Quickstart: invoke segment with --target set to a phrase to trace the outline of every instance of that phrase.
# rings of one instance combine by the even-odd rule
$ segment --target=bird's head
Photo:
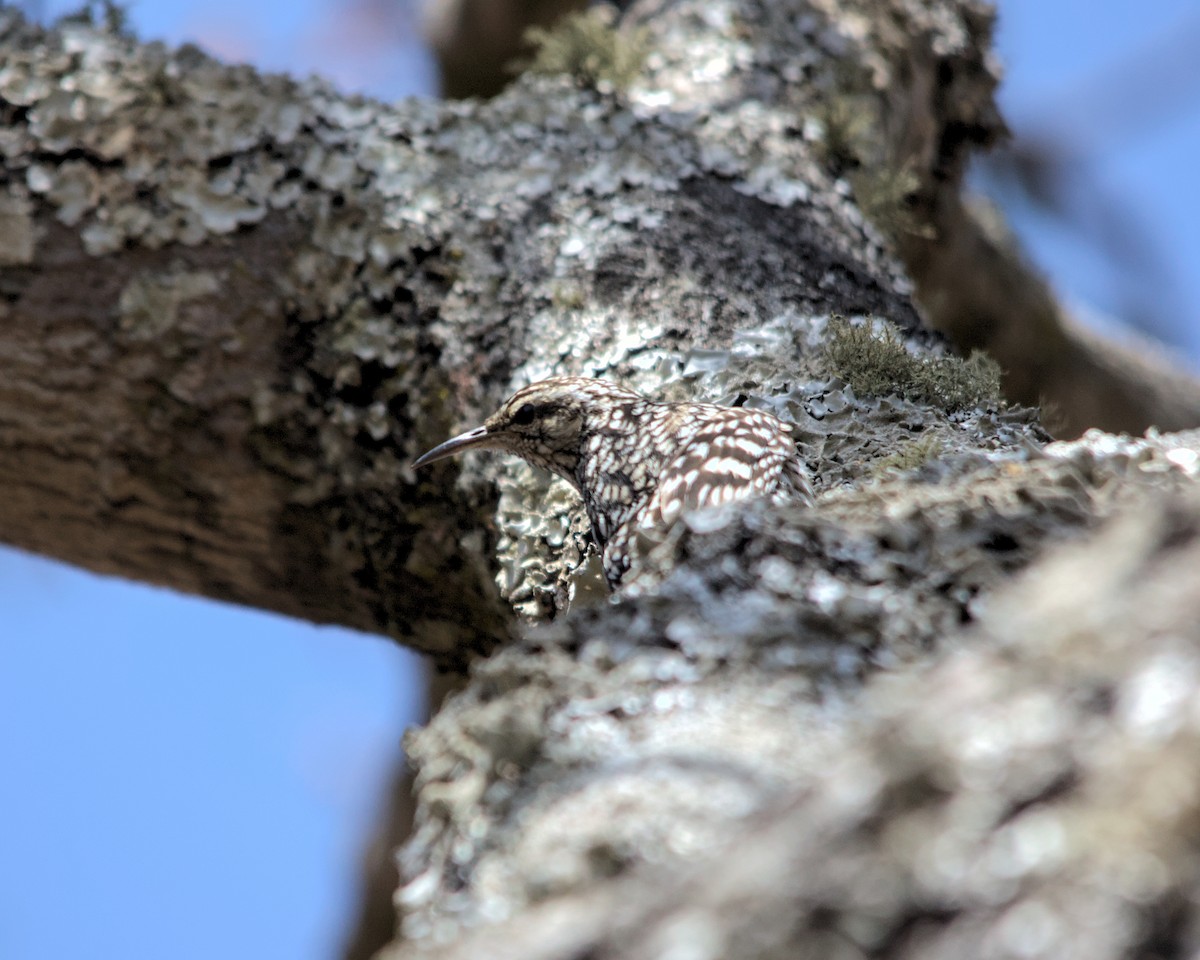
[[[631,405],[647,402],[638,393],[605,381],[576,377],[562,377],[536,382],[516,392],[482,425],[448,440],[424,454],[413,463],[415,468],[453,456],[470,449],[494,449],[514,454],[535,465],[541,466],[573,481],[585,434],[605,419],[626,419]]]

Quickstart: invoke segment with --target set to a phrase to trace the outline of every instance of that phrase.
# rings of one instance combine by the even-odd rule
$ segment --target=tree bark
[[[405,852],[408,943],[385,957],[593,957],[974,956],[1011,937],[1033,940],[1030,956],[1059,957],[1080,937],[1080,956],[1144,956],[1142,945],[1159,938],[1193,951],[1194,906],[1183,907],[1195,870],[1196,768],[1190,759],[1166,787],[1194,746],[1188,722],[1200,672],[1193,565],[1200,511],[1195,481],[1200,434],[1160,441],[1054,444],[1038,455],[894,479],[861,491],[826,495],[816,512],[762,508],[692,525],[679,539],[673,572],[647,599],[574,617],[537,632],[476,667],[472,684],[408,744],[420,778],[418,830]],[[1125,518],[1093,537],[1089,529],[1114,512]],[[1094,924],[1123,910],[1118,929]]]
[[[1052,447],[1029,411],[1003,405],[986,363],[960,361],[920,325],[909,279],[860,210],[900,172],[955,194],[968,151],[998,136],[988,8],[971,2],[729,2],[644,5],[621,31],[594,34],[575,74],[527,77],[489,104],[380,104],[73,25],[44,32],[0,11],[4,175],[0,424],[0,530],[10,542],[96,569],[391,635],[455,669],[475,662],[468,684],[409,745],[418,774],[417,828],[402,857],[403,956],[776,956],[986,952],[996,942],[1046,954],[1090,915],[1055,901],[1036,858],[1002,860],[1009,826],[1052,813],[1067,833],[1122,808],[1091,803],[1111,775],[1086,748],[1138,715],[1152,656],[1184,657],[1188,670],[1170,672],[1172,720],[1195,685],[1188,649],[1126,641],[1169,625],[1183,579],[1169,559],[1190,557],[1196,453],[1185,438],[1131,442],[1103,436]],[[414,475],[411,456],[481,417],[515,385],[565,372],[609,376],[658,395],[761,405],[793,420],[822,497],[812,511],[753,503],[689,517],[615,601],[594,603],[579,509],[565,488],[502,458],[475,458]],[[1172,818],[1138,820],[1140,874],[1087,877],[1086,888],[1123,900],[1128,935],[1108,938],[1114,956],[1195,928],[1181,886],[1192,864],[1164,824],[1186,824],[1190,801],[1173,792]],[[861,105],[879,157],[906,158],[853,191],[834,175],[836,123]],[[1088,687],[1098,665],[1070,625],[1110,640],[1103,622],[1086,619],[1099,589],[1122,621],[1120,671]],[[1066,560],[1039,559],[1055,542],[1079,539],[1144,494],[1179,496]],[[624,43],[652,50],[633,82],[593,70]],[[1162,737],[1136,755],[1139,768],[1165,777],[1173,756]],[[1131,577],[1149,575],[1156,619],[1141,619]],[[1075,711],[1044,716],[1061,692]]]
[[[408,467],[413,456],[463,422],[476,420],[514,384],[555,370],[626,375],[687,348],[727,348],[734,332],[790,309],[878,314],[915,327],[899,271],[802,151],[788,161],[822,185],[806,202],[780,206],[777,194],[803,181],[748,186],[749,159],[723,155],[687,126],[676,128],[564,77],[548,78],[478,109],[415,103],[398,109],[338,96],[326,87],[222,66],[191,49],[172,52],[73,24],[47,33],[3,12],[7,245],[0,251],[7,312],[0,347],[7,361],[1,527],[10,543],[95,569],[295,615],[388,633],[454,667],[511,635],[511,616],[495,590],[491,560],[497,542],[525,565],[504,575],[507,594],[527,613],[551,610],[562,594],[558,542],[524,551],[529,538],[561,542],[569,500],[560,494],[543,507],[545,531],[520,516],[495,526],[494,466],[464,470],[456,494]],[[504,517],[539,509],[519,502]]]

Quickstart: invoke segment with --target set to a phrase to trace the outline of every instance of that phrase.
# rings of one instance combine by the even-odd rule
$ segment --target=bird
[[[770,496],[812,504],[813,494],[808,472],[786,422],[766,411],[698,402],[659,402],[611,381],[582,377],[557,377],[532,383],[513,394],[482,425],[449,439],[420,456],[413,464],[415,469],[475,449],[497,450],[515,455],[568,481],[581,496],[609,588],[615,591],[630,568],[640,536],[654,537],[669,529],[683,513],[758,496]]]

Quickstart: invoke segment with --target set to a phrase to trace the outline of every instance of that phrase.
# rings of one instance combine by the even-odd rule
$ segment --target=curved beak
[[[412,465],[415,469],[437,461],[454,456],[466,450],[489,446],[493,445],[495,438],[489,434],[486,426],[481,426],[450,439],[435,447],[418,458]]]

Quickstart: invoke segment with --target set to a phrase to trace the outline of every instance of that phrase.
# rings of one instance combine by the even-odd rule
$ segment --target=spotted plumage
[[[661,403],[604,380],[564,376],[535,383],[516,392],[481,426],[437,446],[415,461],[418,467],[472,448],[490,448],[512,453],[569,481],[581,494],[610,586],[616,587],[629,568],[634,545],[641,535],[654,535],[668,528],[684,512],[756,496],[774,495],[812,502],[808,475],[785,422],[764,411],[702,403]]]

